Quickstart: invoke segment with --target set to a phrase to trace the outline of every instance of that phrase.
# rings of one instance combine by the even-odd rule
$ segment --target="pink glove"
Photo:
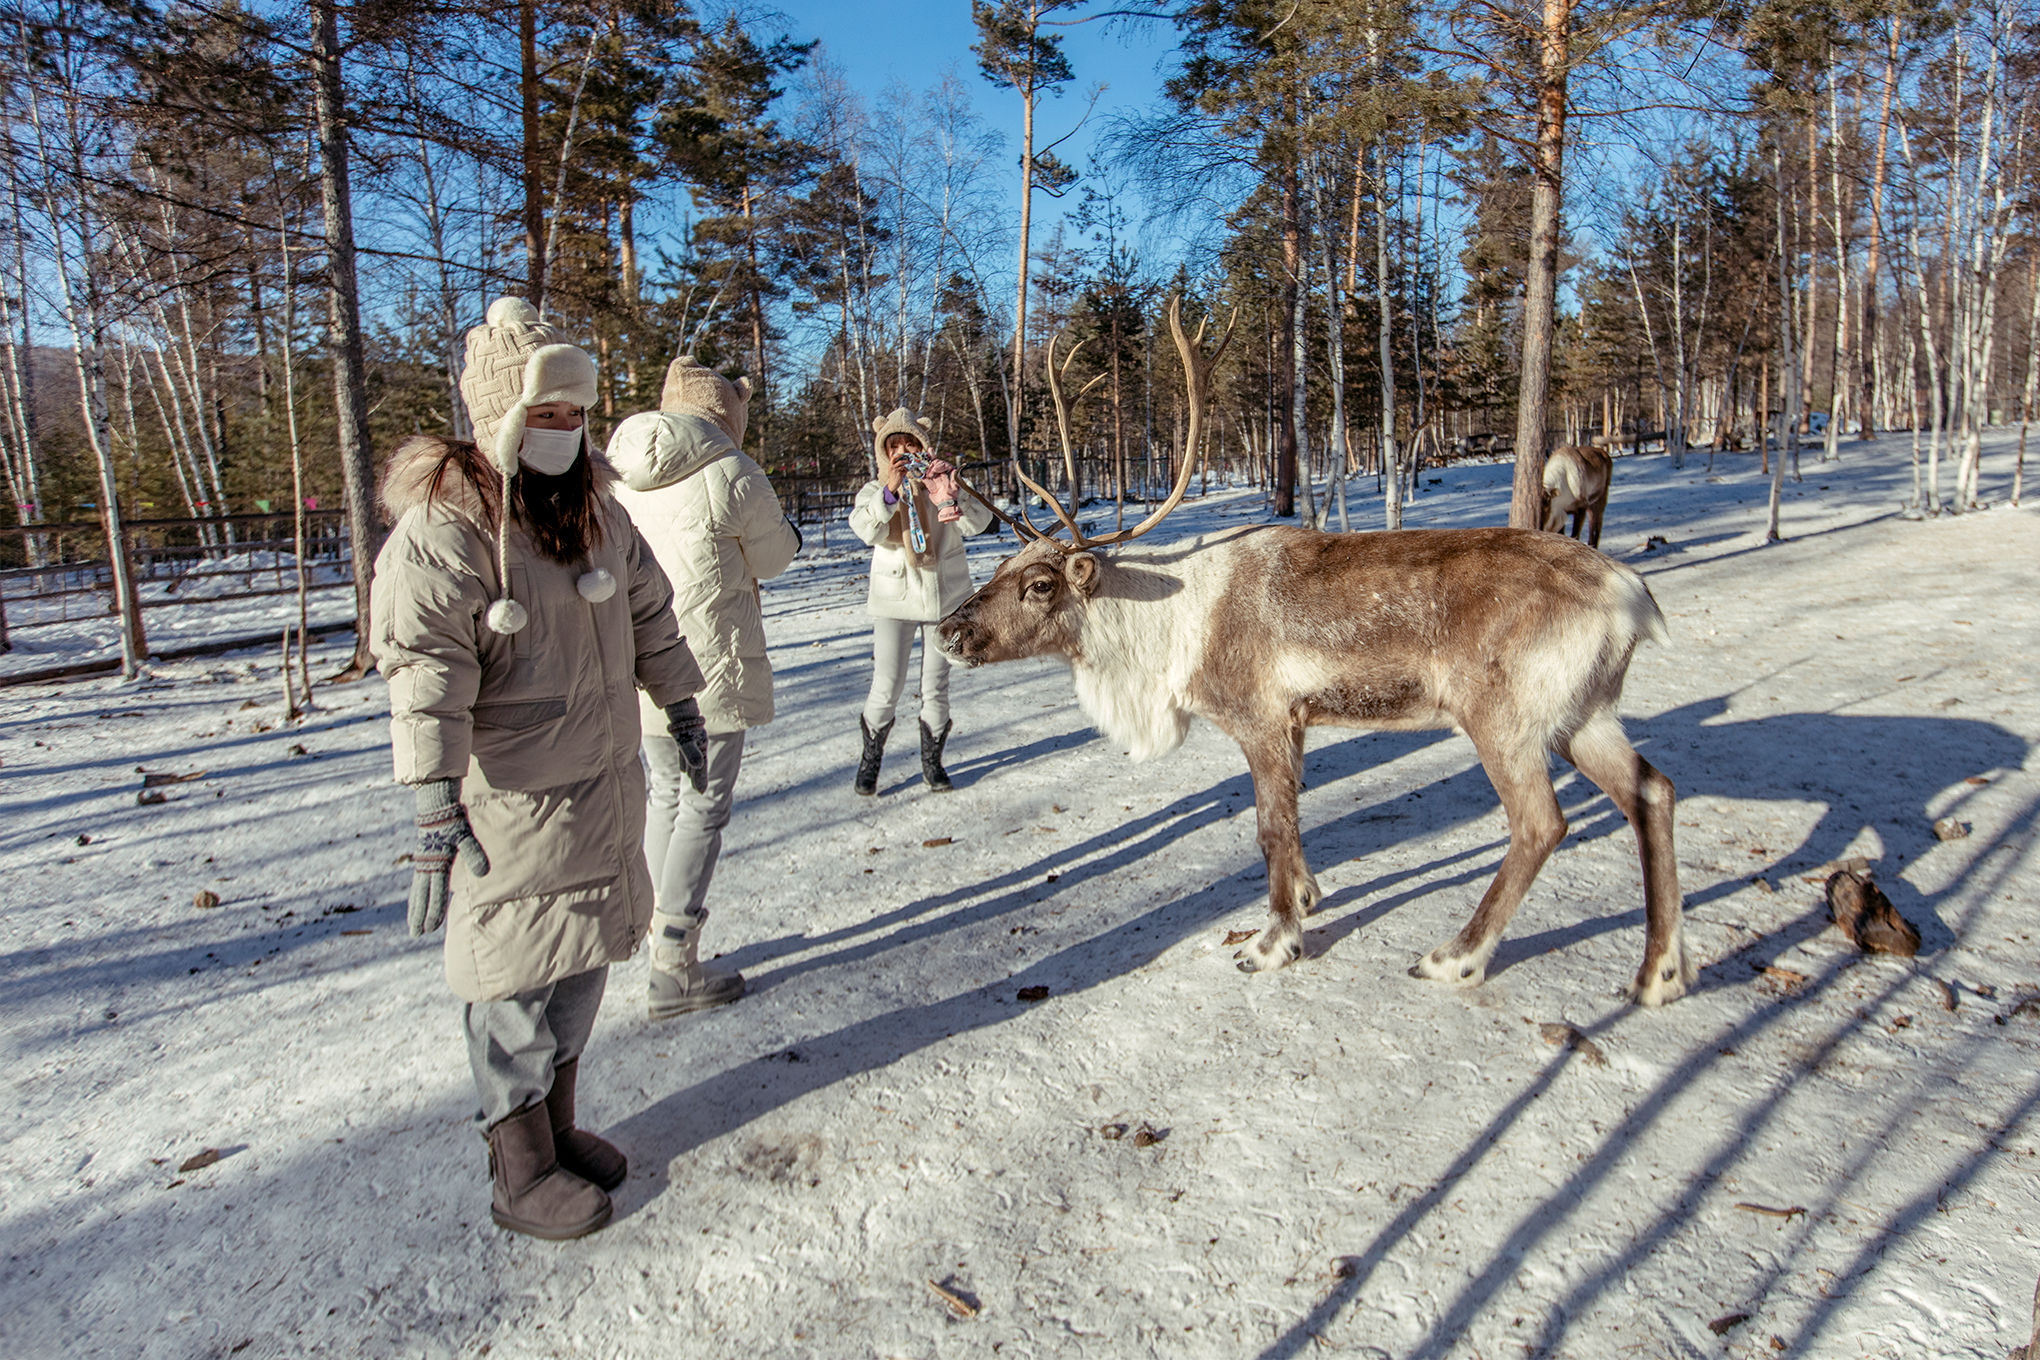
[[[961,519],[962,513],[958,500],[960,493],[958,475],[954,466],[945,460],[937,458],[930,462],[922,480],[941,522],[954,522]]]

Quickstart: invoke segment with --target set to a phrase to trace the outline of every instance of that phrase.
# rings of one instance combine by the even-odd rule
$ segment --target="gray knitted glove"
[[[706,781],[705,723],[695,699],[691,695],[666,709],[669,730],[678,747],[679,757],[690,784],[696,793],[703,793]]]
[[[415,785],[416,811],[419,845],[413,857],[414,876],[410,894],[408,918],[410,933],[418,937],[440,929],[445,917],[451,868],[456,855],[460,855],[472,874],[485,877],[491,868],[485,852],[473,833],[464,805],[460,802],[461,780],[442,779]]]

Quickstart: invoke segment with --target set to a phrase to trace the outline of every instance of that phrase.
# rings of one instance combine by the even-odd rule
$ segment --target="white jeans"
[[[936,624],[879,617],[874,622],[874,670],[872,686],[862,711],[865,722],[874,732],[894,719],[905,682],[906,666],[917,632],[922,641],[922,668],[920,715],[932,731],[939,732],[950,717],[948,690],[951,662],[940,649]]]
[[[654,889],[655,912],[676,916],[698,917],[717,863],[743,755],[745,732],[707,734],[705,790],[697,794],[685,775],[676,743],[667,731],[645,731],[642,744],[649,776],[649,802],[644,846]]]

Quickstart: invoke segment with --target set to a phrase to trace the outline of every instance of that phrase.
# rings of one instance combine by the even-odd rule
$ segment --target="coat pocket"
[[[526,701],[478,703],[471,709],[475,728],[509,731],[523,731],[563,717],[566,711],[566,699],[561,697]]]

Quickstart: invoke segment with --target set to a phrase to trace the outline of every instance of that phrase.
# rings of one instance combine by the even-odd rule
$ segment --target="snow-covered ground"
[[[162,652],[270,634],[280,639],[284,626],[296,626],[295,557],[288,553],[255,550],[201,562],[180,576],[140,583],[144,630],[152,651]],[[120,655],[119,618],[106,611],[110,597],[103,593],[51,597],[19,596],[10,591],[6,604],[12,648],[0,657],[0,680],[87,662],[117,661]],[[308,624],[314,630],[347,623],[354,617],[354,597],[346,566],[321,561],[308,568]],[[69,577],[82,583],[82,573],[72,572]]]
[[[850,795],[856,712],[869,672],[861,555],[813,554],[765,591],[782,716],[753,736],[707,936],[753,985],[737,1006],[661,1025],[642,1016],[643,958],[618,968],[581,1077],[584,1116],[631,1155],[616,1222],[589,1240],[549,1246],[493,1228],[458,1020],[431,942],[404,934],[410,799],[390,782],[380,682],[323,689],[315,717],[287,728],[269,653],[156,667],[149,679],[0,692],[0,1032],[9,1128],[0,1145],[0,1354],[165,1356],[1094,1356],[2002,1357],[2027,1336],[2040,1239],[2040,931],[2036,844],[2040,526],[2031,507],[1923,522],[1897,516],[1909,480],[1902,436],[1788,483],[1785,544],[1761,544],[1764,492],[1752,455],[1674,473],[1663,456],[1619,460],[1604,547],[1644,571],[1674,630],[1633,664],[1625,707],[1636,743],[1679,784],[1679,850],[1700,987],[1660,1013],[1621,1000],[1641,955],[1641,891],[1632,838],[1605,800],[1570,776],[1560,786],[1572,830],[1517,917],[1485,986],[1466,994],[1406,977],[1407,965],[1463,922],[1502,853],[1503,817],[1463,738],[1314,733],[1304,843],[1326,892],[1301,963],[1274,976],[1237,973],[1225,937],[1263,920],[1251,790],[1236,748],[1203,724],[1173,757],[1135,766],[1085,725],[1060,667],[1026,663],[957,675],[952,797],[925,795],[910,740],[895,739],[876,801]],[[1824,920],[1820,866],[1860,854],[1926,941],[1917,960],[1858,956]],[[1507,467],[1430,473],[1414,524],[1497,522]],[[1258,518],[1245,490],[1186,506],[1165,535]],[[1990,440],[1984,494],[2006,494],[2010,436]],[[1943,844],[1929,824],[1951,815],[1974,833]],[[1547,1043],[1555,1024],[1576,1026],[1592,1048]],[[974,549],[980,577],[1011,542]],[[193,777],[148,791],[141,771]]]

